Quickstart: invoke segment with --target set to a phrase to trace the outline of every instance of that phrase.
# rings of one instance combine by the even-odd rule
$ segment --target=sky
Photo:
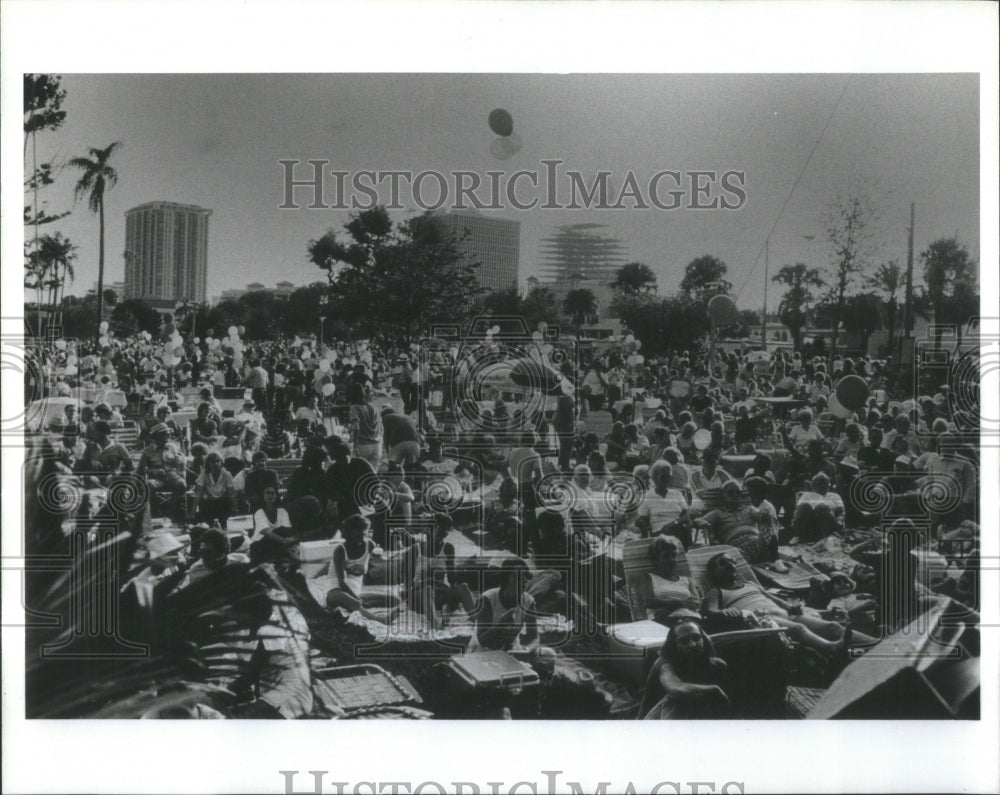
[[[652,175],[662,171],[743,171],[746,200],[736,209],[634,209],[549,209],[517,210],[503,198],[504,209],[481,211],[521,222],[520,281],[538,273],[539,242],[563,224],[599,223],[628,246],[628,261],[644,261],[657,274],[660,293],[676,291],[688,261],[708,253],[726,262],[739,306],[760,309],[764,299],[764,243],[772,276],[781,265],[800,261],[823,268],[832,261],[823,233],[830,206],[837,198],[863,192],[872,202],[872,262],[905,261],[910,202],[916,204],[915,249],[918,255],[933,239],[954,235],[979,259],[979,89],[976,75],[736,75],[576,74],[64,75],[66,122],[58,131],[38,135],[38,159],[62,162],[117,140],[124,144],[113,160],[120,182],[106,197],[108,282],[123,278],[124,212],[139,204],[160,199],[211,208],[207,296],[255,281],[270,285],[285,279],[301,285],[324,277],[307,259],[306,243],[347,222],[350,210],[308,208],[309,191],[297,193],[300,210],[279,209],[284,197],[282,158],[300,161],[295,178],[309,176],[308,159],[327,160],[334,170],[473,171],[540,171],[543,159],[557,159],[591,183],[599,171],[609,171],[613,198],[631,171],[644,192]],[[73,203],[75,172],[67,167],[44,193],[51,210],[74,208],[71,215],[45,231],[59,230],[78,246],[76,279],[67,292],[82,295],[97,277],[98,224],[83,202]],[[523,147],[506,161],[491,156],[490,110],[500,107],[509,110]],[[544,196],[523,182],[518,195]],[[768,306],[775,308],[781,292],[771,286]],[[334,201],[333,179],[326,178],[326,201]],[[418,210],[405,189],[401,194],[411,213]],[[430,182],[425,194],[433,202],[438,189]]]

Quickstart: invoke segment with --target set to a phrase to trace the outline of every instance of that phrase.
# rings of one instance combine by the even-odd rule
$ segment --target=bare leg
[[[359,611],[365,618],[386,624],[391,623],[399,612],[398,608],[394,608],[385,615],[376,614],[366,608],[358,598],[343,590],[335,588],[328,592],[326,601],[329,608],[343,608],[350,612]]]

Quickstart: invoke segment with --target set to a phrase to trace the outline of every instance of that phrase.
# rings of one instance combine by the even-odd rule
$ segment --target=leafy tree
[[[42,263],[38,250],[40,243],[38,236],[38,227],[58,220],[66,216],[69,212],[49,213],[44,200],[39,201],[39,190],[53,184],[57,167],[51,162],[37,163],[37,133],[44,131],[56,131],[63,123],[67,113],[61,108],[67,92],[61,88],[59,76],[43,74],[24,74],[23,79],[23,112],[25,175],[25,200],[23,218],[25,228],[33,228],[32,239],[25,244],[25,266],[26,274],[25,287],[37,290],[37,304],[42,302],[42,292],[47,274],[41,273]],[[32,143],[32,158],[29,166],[27,158],[29,139]],[[37,334],[41,334],[41,311],[37,319]]]
[[[146,331],[155,336],[159,332],[163,316],[142,299],[127,299],[116,305],[111,313],[110,326],[117,336],[131,335],[139,332]]]
[[[709,332],[710,322],[703,306],[682,294],[662,297],[649,296],[623,305],[624,313],[620,315],[622,321],[635,337],[642,341],[644,356],[654,356],[676,351],[687,350],[693,353],[703,348]]]
[[[681,292],[687,297],[701,303],[705,303],[716,294],[731,292],[732,284],[725,277],[727,273],[727,265],[714,256],[704,255],[690,262],[686,267],[684,277],[680,285]]]
[[[873,293],[863,293],[850,296],[845,301],[843,317],[845,331],[859,335],[859,349],[864,353],[868,348],[868,340],[873,332],[881,326],[880,308],[882,303],[879,296]]]
[[[110,289],[106,289],[104,292],[104,301],[105,305],[109,306],[113,306],[117,305],[118,301],[118,295],[114,290]]]
[[[898,312],[897,294],[905,285],[904,272],[897,261],[880,264],[875,270],[865,281],[867,286],[874,289],[882,300],[885,318],[885,325],[888,331],[887,347],[890,352],[894,350],[895,335]]]
[[[563,309],[578,329],[590,319],[595,317],[597,313],[597,303],[596,298],[592,291],[584,288],[569,290],[563,302]]]
[[[624,265],[618,269],[616,277],[611,286],[615,290],[628,294],[652,293],[656,292],[657,286],[656,275],[648,265],[640,262],[633,262]]]
[[[523,301],[523,314],[529,328],[535,328],[541,321],[551,324],[563,322],[563,317],[557,297],[549,286],[542,284],[537,284],[529,290]]]
[[[779,304],[778,315],[781,321],[788,327],[793,339],[794,346],[797,351],[801,345],[802,332],[807,324],[808,316],[814,302],[813,288],[824,286],[818,269],[809,267],[802,263],[783,266],[771,280],[788,287]]]
[[[977,314],[979,302],[977,286],[977,265],[964,245],[960,245],[955,237],[938,239],[931,243],[921,255],[924,267],[924,282],[933,303],[934,321],[937,326],[936,345],[940,346],[942,330],[941,323],[955,323],[960,328],[973,315]]]
[[[855,285],[857,275],[867,267],[872,251],[870,230],[875,218],[875,209],[866,195],[855,193],[844,199],[837,197],[827,208],[826,237],[832,253],[829,300],[833,327],[831,346],[831,356],[836,354],[838,330],[844,318],[844,309],[847,296]]]
[[[359,334],[397,344],[406,345],[418,339],[436,323],[464,323],[482,290],[478,285],[474,263],[469,263],[459,250],[455,237],[428,212],[394,225],[385,208],[381,206],[353,215],[345,228],[348,237],[343,243],[332,230],[319,239],[309,242],[308,259],[326,272],[334,311]]]
[[[111,156],[122,146],[121,142],[114,142],[102,149],[91,147],[89,151],[90,156],[73,158],[69,162],[70,166],[83,171],[76,185],[76,197],[87,196],[88,208],[99,216],[99,253],[97,295],[97,311],[98,325],[103,314],[105,235],[104,204],[105,194],[117,184],[118,176],[116,171],[109,163]],[[99,334],[95,328],[94,333]]]

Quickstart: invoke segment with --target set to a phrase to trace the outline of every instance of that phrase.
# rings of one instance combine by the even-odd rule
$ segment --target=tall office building
[[[480,263],[477,272],[479,285],[492,291],[505,290],[518,285],[519,269],[520,222],[484,216],[472,211],[452,212],[436,216],[444,228],[454,233],[460,249],[469,261]]]
[[[625,263],[628,251],[626,244],[608,234],[604,225],[593,223],[560,226],[553,235],[541,240],[540,270],[544,280],[561,300],[572,289],[588,289],[596,296],[601,316],[607,316],[613,295],[611,284],[616,278],[618,269]]]
[[[141,205],[126,211],[125,298],[139,298],[156,303],[175,302],[181,300],[204,302],[206,297],[208,228],[211,210],[191,205],[158,201]]]

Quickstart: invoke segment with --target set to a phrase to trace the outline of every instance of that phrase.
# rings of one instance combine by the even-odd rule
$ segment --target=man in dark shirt
[[[405,463],[412,466],[419,460],[420,452],[420,434],[416,426],[409,417],[395,413],[391,407],[386,407],[382,413],[384,449],[390,463]]]
[[[712,398],[708,394],[708,388],[704,384],[697,386],[697,392],[690,400],[690,408],[697,413],[701,413],[713,406]]]
[[[253,455],[251,468],[245,471],[243,478],[243,490],[250,512],[253,513],[263,505],[264,490],[268,487],[272,487],[279,491],[280,484],[279,477],[276,471],[267,467],[268,457],[263,451],[258,451]]]
[[[328,512],[332,512],[329,503],[336,503],[337,513],[342,520],[347,517],[359,513],[362,505],[370,505],[370,500],[375,494],[375,473],[370,463],[361,457],[352,457],[350,447],[338,437],[332,436],[327,439],[325,446],[330,455],[332,462],[326,472],[326,493],[328,501]]]

